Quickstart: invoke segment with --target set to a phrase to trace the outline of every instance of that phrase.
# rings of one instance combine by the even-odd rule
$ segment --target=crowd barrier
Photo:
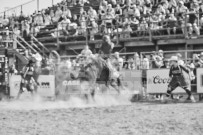
[[[197,93],[203,94],[203,68],[198,68],[197,71]]]
[[[169,74],[169,69],[151,69],[153,70],[148,70],[147,73],[147,93],[151,94],[155,94],[166,93],[168,85],[170,81]],[[185,92],[182,88],[178,87],[173,93],[185,93]],[[184,72],[183,72],[185,77],[190,77]]]
[[[130,90],[135,91],[140,91],[142,88],[142,71],[140,70],[125,70],[121,71],[122,78],[123,84],[123,85]]]
[[[64,95],[68,93],[71,94],[81,94],[82,91],[78,91],[77,89],[79,88],[80,89],[82,87],[78,86],[81,84],[77,81],[67,81],[67,79],[65,76],[64,79],[59,82],[56,83],[56,76],[52,75],[40,75],[38,80],[39,84],[37,91],[38,94],[43,97],[54,97],[56,93],[56,91],[60,91],[60,94],[64,94]],[[140,91],[142,87],[141,82],[141,71],[135,70],[136,71],[128,70],[123,70],[121,72],[123,83],[123,85],[132,91]],[[9,84],[10,90],[10,97],[16,97],[18,93],[20,88],[21,76],[19,75],[12,75],[10,78]]]
[[[53,75],[40,75],[38,80],[39,84],[38,89],[37,91],[40,96],[47,97],[54,97],[56,93],[56,89],[62,90],[64,94],[68,92],[72,94],[74,94],[75,89],[80,88],[80,83],[76,81],[68,81],[64,78],[60,83],[56,83],[56,77]],[[167,89],[167,87],[170,81],[169,76],[169,69],[153,69],[147,71],[147,93],[150,94],[162,94],[166,93]],[[142,70],[124,70],[120,72],[122,77],[122,85],[132,91],[141,91],[143,87],[142,84]],[[10,97],[16,97],[20,88],[21,75],[12,75],[10,78],[9,84],[10,90]],[[197,94],[203,94],[203,68],[198,68],[197,71],[197,84],[196,82],[197,88]],[[177,94],[184,93],[186,92],[181,88],[178,88],[173,92]],[[186,77],[190,77],[189,76],[186,72],[182,72],[184,73]]]
[[[53,75],[40,75],[38,79],[39,84],[38,87],[37,91],[40,96],[45,97],[54,97],[55,95],[55,76]],[[16,97],[18,93],[20,88],[21,76],[19,75],[12,75],[10,78],[9,86],[10,88],[10,95],[8,96],[12,97]]]
[[[167,89],[167,87],[170,81],[169,76],[169,69],[152,69],[147,71],[147,93],[150,94],[161,94],[166,93]],[[197,74],[196,79],[197,81],[195,85],[197,86],[197,94],[203,94],[203,68],[198,68],[196,74]],[[185,92],[182,88],[178,87],[173,93],[185,93]],[[190,79],[188,74],[185,72],[183,72],[186,79]]]

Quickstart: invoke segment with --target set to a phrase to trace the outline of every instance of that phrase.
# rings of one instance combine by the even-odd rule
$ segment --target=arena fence
[[[165,94],[166,92],[169,81],[169,75],[168,77],[169,69],[150,69],[146,71],[146,76],[143,74],[145,70],[128,70],[124,69],[121,71],[122,79],[122,83],[125,87],[133,92],[138,93],[143,95],[152,94],[152,95],[157,94]],[[80,95],[84,93],[84,91],[75,91],[76,89],[81,88],[79,82],[77,81],[69,81],[68,82],[67,77],[71,77],[66,73],[68,72],[62,72],[64,70],[63,65],[57,65],[62,67],[60,68],[55,69],[61,72],[56,71],[55,74],[49,75],[40,75],[38,82],[39,82],[38,91],[39,95],[43,96],[44,97],[55,97],[58,92],[59,92],[64,96],[76,95]],[[9,87],[10,89],[9,96],[14,97],[16,96],[19,90],[20,85],[21,77],[20,75],[12,75],[10,76],[9,77]],[[201,95],[200,96],[200,100],[202,97],[203,92],[202,90],[203,84],[202,80],[203,68],[198,68],[197,71],[196,79],[195,81],[191,83],[191,87],[195,87],[195,90],[192,89],[193,93]],[[177,94],[181,94],[186,93],[180,88],[174,91],[176,95]],[[142,82],[144,78],[146,78],[146,82]]]

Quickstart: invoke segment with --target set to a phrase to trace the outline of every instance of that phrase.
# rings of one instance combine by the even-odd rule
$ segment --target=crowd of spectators
[[[150,30],[154,31],[166,28],[168,34],[175,33],[179,30],[178,29],[188,36],[191,36],[194,30],[197,36],[200,35],[200,29],[203,24],[203,5],[202,0],[105,0],[97,1],[99,5],[91,5],[92,0],[62,0],[62,2],[55,5],[34,13],[29,16],[25,16],[22,11],[19,16],[9,16],[0,17],[0,30],[4,29],[8,29],[19,35],[21,34],[25,38],[32,34],[36,37],[43,28],[54,37],[62,35],[69,35],[74,36],[90,34],[90,40],[94,40],[96,34],[109,34],[115,37],[118,36],[115,32],[125,32],[118,35],[122,38],[128,38],[132,36],[132,33],[142,33]],[[124,58],[128,62],[124,64],[124,68],[131,69],[141,69],[158,68],[167,67],[168,62],[163,57],[163,52],[157,52],[159,53],[154,53],[148,58],[142,57],[142,63],[141,58],[138,53],[128,59]],[[53,30],[49,31],[48,25],[54,25]],[[199,62],[194,62],[195,66],[197,66]],[[79,14],[74,12],[78,10]],[[188,30],[184,28],[187,26]],[[201,59],[199,60],[201,64]],[[142,64],[147,63],[149,64]]]
[[[26,38],[30,33],[36,36],[42,29],[46,32],[49,32],[53,37],[60,36],[76,36],[81,35],[85,36],[86,34],[90,34],[90,40],[94,40],[95,35],[102,34],[109,34],[115,38],[118,36],[117,32],[124,32],[118,35],[123,38],[128,38],[133,36],[137,36],[145,34],[149,34],[149,29],[152,34],[161,33],[171,34],[182,33],[189,37],[195,32],[196,36],[200,36],[200,30],[203,25],[203,7],[202,0],[105,0],[97,1],[97,5],[91,5],[92,1],[88,0],[64,0],[58,4],[36,12],[29,16],[25,16],[22,11],[19,16],[11,15],[13,16],[8,16],[0,17],[0,29],[7,27],[18,34],[20,33]],[[50,32],[49,29],[49,25],[55,25]],[[188,29],[185,28],[186,25]]]
[[[169,58],[165,58],[163,50],[159,50],[158,52],[153,51],[151,54],[147,55],[142,54],[142,56],[141,56],[137,53],[134,54],[134,56],[128,56],[128,58],[125,57],[127,56],[121,56],[124,60],[125,61],[123,67],[123,68],[131,70],[149,69],[155,69],[170,68]],[[203,66],[203,52],[199,54],[194,53],[192,58],[186,58],[182,57],[181,53],[177,53],[176,56],[178,57],[179,61],[178,60],[179,65],[187,66],[189,68],[193,69],[198,68],[202,68]]]
[[[151,30],[153,34],[165,30],[170,35],[172,31],[175,35],[177,31],[178,31],[183,33],[190,37],[194,31],[197,36],[201,35],[200,34],[200,28],[202,24],[202,14],[203,8],[201,0],[116,0],[100,0],[99,8],[90,6],[88,10],[84,10],[84,7],[80,7],[80,14],[64,15],[63,12],[64,8],[58,7],[54,15],[59,17],[51,21],[59,23],[58,30],[64,31],[56,34],[63,35],[74,35],[72,36],[80,35],[84,35],[88,33],[86,31],[87,29],[90,35],[90,39],[93,40],[96,34],[109,34],[116,38],[118,31],[123,33],[118,35],[122,38],[129,38],[129,37],[147,33]],[[76,30],[72,33],[68,31],[73,30],[71,29]],[[185,26],[189,29],[186,32]],[[69,9],[67,12],[71,14]]]

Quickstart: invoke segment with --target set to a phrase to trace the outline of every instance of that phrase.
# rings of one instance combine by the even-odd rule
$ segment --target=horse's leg
[[[116,90],[118,94],[120,94],[120,90],[118,86],[114,85],[112,87]]]
[[[21,81],[20,86],[20,88],[16,99],[18,100],[23,92],[23,89],[24,85]]]
[[[97,87],[95,83],[92,87],[91,92],[90,92],[92,100],[95,101],[95,92]]]
[[[120,91],[118,82],[117,78],[116,80],[112,79],[110,83],[112,87],[116,90],[119,95],[120,93]]]
[[[33,99],[34,95],[35,83],[32,79],[30,80],[29,80],[26,87],[28,92],[30,92]]]

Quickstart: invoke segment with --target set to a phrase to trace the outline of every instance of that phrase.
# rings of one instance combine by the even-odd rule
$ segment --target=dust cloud
[[[70,96],[70,97],[67,101],[57,100],[48,100],[43,98],[39,96],[31,97],[30,93],[24,93],[19,100],[12,99],[10,100],[1,101],[0,103],[1,109],[18,110],[36,110],[53,109],[80,108],[99,107],[106,107],[124,105],[129,105],[131,104],[130,99],[132,96],[130,92],[124,91],[120,93],[122,94],[96,94],[94,100],[92,99],[88,100],[88,101],[78,96]]]

